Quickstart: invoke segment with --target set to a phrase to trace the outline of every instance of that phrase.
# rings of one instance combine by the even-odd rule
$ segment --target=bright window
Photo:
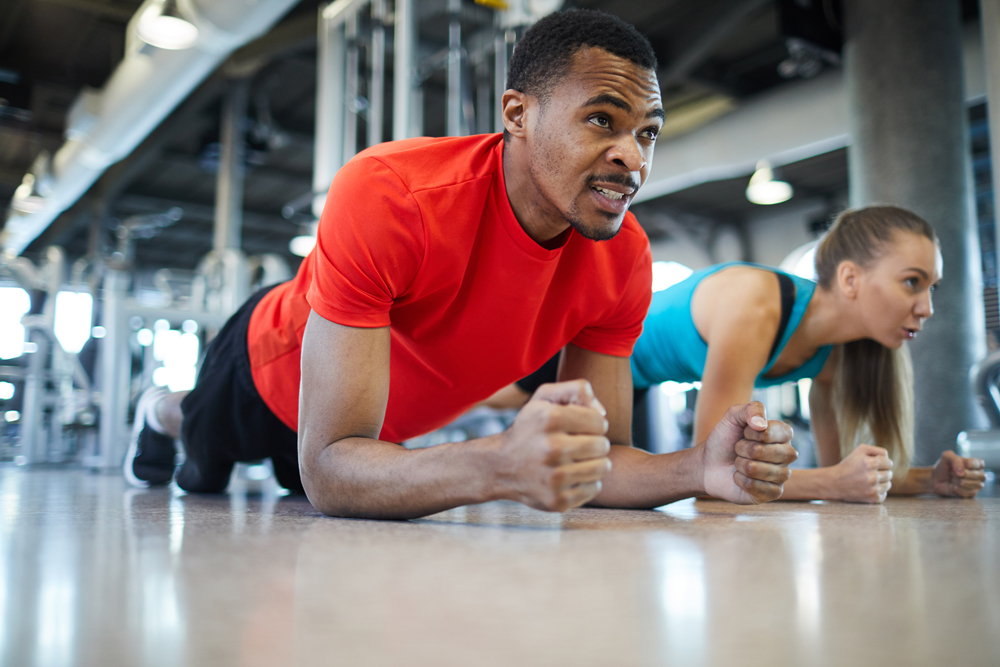
[[[21,356],[24,351],[25,331],[19,320],[30,310],[30,299],[26,291],[20,288],[12,287],[0,287],[0,359],[7,360]]]
[[[688,278],[694,271],[688,267],[675,261],[657,261],[652,263],[652,291],[656,292],[664,290]]]
[[[63,291],[56,294],[54,325],[55,336],[65,351],[78,354],[91,335],[93,299],[89,293]]]

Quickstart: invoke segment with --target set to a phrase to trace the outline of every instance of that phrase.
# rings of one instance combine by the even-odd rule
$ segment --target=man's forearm
[[[616,508],[648,509],[661,506],[678,500],[705,494],[700,457],[703,449],[699,447],[663,454],[652,454],[635,448],[622,445],[612,445],[609,457],[612,463],[612,469],[602,480],[602,491],[589,505]]]
[[[445,444],[425,449],[407,450],[395,444],[363,438],[346,438],[324,448],[309,471],[303,471],[303,480],[309,499],[316,508],[328,515],[342,517],[390,519],[412,519],[468,504],[474,504],[505,497],[494,481],[493,467],[494,438],[485,438],[469,442]]]

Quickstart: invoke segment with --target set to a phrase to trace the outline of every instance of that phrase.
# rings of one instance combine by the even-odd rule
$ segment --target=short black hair
[[[517,43],[509,65],[506,87],[537,97],[543,101],[571,65],[573,56],[583,47],[599,48],[648,70],[657,70],[657,60],[651,44],[635,27],[610,14],[598,10],[575,9],[549,14],[531,26]]]

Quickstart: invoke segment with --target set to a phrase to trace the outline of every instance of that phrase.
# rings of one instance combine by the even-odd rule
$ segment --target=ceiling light
[[[144,41],[161,49],[177,50],[189,48],[196,43],[199,33],[198,28],[182,16],[177,6],[176,0],[161,0],[151,4],[139,19],[137,26],[137,34]]]
[[[36,182],[36,178],[34,174],[30,172],[24,175],[22,182],[16,189],[10,203],[11,208],[20,213],[27,214],[32,214],[37,212],[44,208],[46,201],[40,194]]]
[[[775,179],[773,170],[767,161],[761,160],[757,165],[756,170],[749,182],[746,192],[746,197],[750,202],[761,205],[773,205],[789,200],[793,195],[793,187],[785,181]]]

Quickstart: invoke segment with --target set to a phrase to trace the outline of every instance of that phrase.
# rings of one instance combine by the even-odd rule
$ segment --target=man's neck
[[[558,247],[562,241],[562,236],[571,226],[552,204],[545,200],[532,178],[530,164],[526,157],[518,155],[519,151],[510,146],[504,146],[502,165],[507,197],[515,217],[522,228],[529,237],[544,248]]]

